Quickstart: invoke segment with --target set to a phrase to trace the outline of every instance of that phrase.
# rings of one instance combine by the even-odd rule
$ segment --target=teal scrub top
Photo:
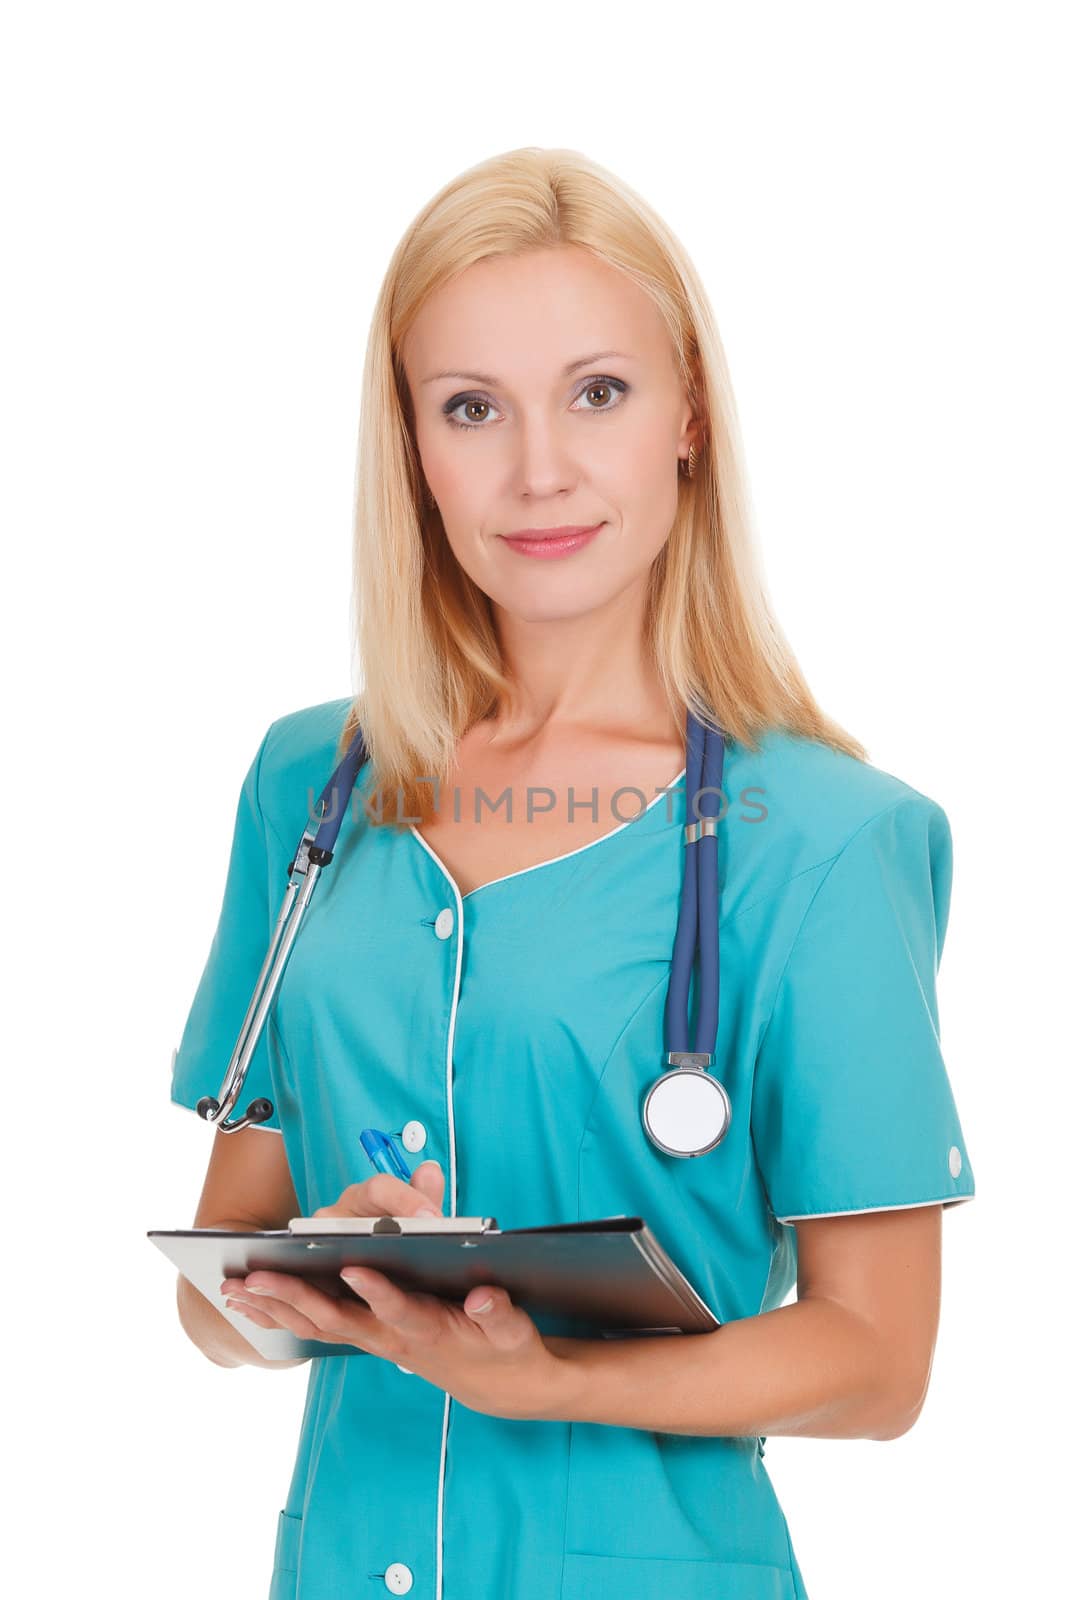
[[[366,1125],[406,1134],[409,1167],[434,1157],[445,1171],[445,1215],[493,1215],[504,1229],[626,1214],[642,1216],[722,1323],[777,1308],[796,1285],[796,1218],[963,1202],[974,1196],[973,1173],[940,1047],[935,981],[950,907],[951,837],[944,810],[898,778],[819,743],[779,729],[752,751],[727,741],[721,802],[707,796],[704,813],[719,814],[721,998],[716,1067],[733,1105],[726,1138],[705,1156],[681,1160],[656,1150],[641,1127],[641,1099],[665,1062],[664,1007],[683,876],[685,774],[641,811],[634,793],[618,797],[619,823],[593,842],[465,893],[417,830],[373,826],[356,796],[302,927],[244,1086],[239,1109],[265,1094],[276,1108],[259,1137],[282,1136],[302,1215],[335,1202],[345,1187],[372,1174],[358,1137]],[[309,1361],[306,1403],[288,1495],[279,1513],[270,1600],[328,1600],[386,1592],[444,1600],[491,1594],[495,1600],[659,1600],[808,1600],[788,1527],[763,1461],[765,1438],[683,1435],[602,1424],[502,1419],[472,1411],[414,1373],[357,1349]],[[282,715],[267,730],[241,790],[219,925],[172,1065],[172,1101],[187,1108],[218,1090],[267,946],[297,842],[333,769],[347,698]],[[371,761],[358,775],[359,795],[374,786]]]

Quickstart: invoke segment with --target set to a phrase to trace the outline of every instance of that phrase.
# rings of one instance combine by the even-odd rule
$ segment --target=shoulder
[[[339,758],[339,744],[344,724],[352,705],[352,697],[346,696],[291,711],[276,718],[269,726],[261,742],[258,759],[257,796],[262,815],[289,848],[310,817],[312,804],[324,789]]]
[[[808,737],[777,728],[764,733],[757,749],[749,750],[739,744],[728,745],[723,783],[728,846],[747,858],[762,888],[836,859],[855,838],[877,838],[884,829],[905,830],[924,841],[931,855],[949,855],[951,840],[947,815],[938,802],[896,775]]]

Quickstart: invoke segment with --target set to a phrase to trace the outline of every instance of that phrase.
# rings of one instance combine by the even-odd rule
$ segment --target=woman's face
[[[438,505],[449,544],[464,571],[498,606],[528,621],[570,617],[608,603],[636,583],[645,584],[649,568],[668,536],[677,508],[678,464],[699,432],[677,370],[670,338],[654,303],[625,275],[579,248],[567,246],[477,262],[434,293],[422,308],[405,339],[402,355],[414,406],[416,441],[425,477]],[[556,545],[557,553],[539,557],[506,539],[519,531],[597,526],[592,538]]]

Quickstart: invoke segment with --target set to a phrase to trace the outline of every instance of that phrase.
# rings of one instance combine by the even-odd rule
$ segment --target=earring
[[[687,463],[683,469],[688,477],[692,478],[695,474],[698,455],[696,449],[695,444],[691,443],[689,450]]]

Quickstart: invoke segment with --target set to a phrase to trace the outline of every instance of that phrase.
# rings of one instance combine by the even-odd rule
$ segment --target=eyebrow
[[[422,380],[423,385],[442,379],[472,381],[489,386],[501,386],[504,380],[489,374],[468,371],[446,370],[431,375]],[[611,358],[634,359],[624,352],[614,351],[599,351],[581,357],[567,364],[562,370],[562,375],[566,377],[580,368],[590,364]]]

